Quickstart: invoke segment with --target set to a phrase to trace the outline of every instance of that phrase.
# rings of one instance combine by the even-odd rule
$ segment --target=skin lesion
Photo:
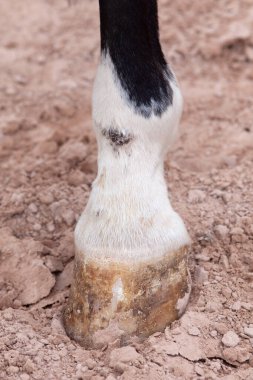
[[[110,143],[113,147],[121,147],[125,145],[128,145],[134,138],[134,136],[130,133],[128,131],[122,130],[121,131],[115,128],[108,128],[110,129],[103,128],[102,130],[102,134]]]

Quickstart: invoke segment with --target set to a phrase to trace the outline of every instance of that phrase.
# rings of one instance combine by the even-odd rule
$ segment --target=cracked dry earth
[[[251,0],[209,0],[195,2],[184,0],[179,2],[159,1],[162,44],[166,55],[173,65],[181,84],[185,102],[180,138],[169,155],[165,167],[167,183],[173,205],[185,220],[193,241],[190,253],[190,263],[194,288],[188,309],[183,318],[166,328],[165,332],[155,334],[141,344],[137,342],[119,349],[117,341],[100,351],[86,351],[66,336],[61,323],[61,314],[69,293],[73,264],[73,228],[86,203],[96,171],[96,144],[91,125],[91,90],[99,55],[99,36],[98,5],[96,0],[73,1],[71,6],[64,0],[0,1],[0,90],[0,349],[0,380],[60,379],[125,380],[202,379],[253,380],[253,128],[252,124],[253,100],[253,5]]]

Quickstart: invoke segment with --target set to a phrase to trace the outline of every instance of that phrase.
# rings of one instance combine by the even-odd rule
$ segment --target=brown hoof
[[[74,278],[67,307],[64,312],[64,325],[69,336],[87,348],[100,348],[120,338],[120,344],[126,344],[134,335],[143,338],[155,332],[164,330],[167,325],[181,316],[185,310],[188,302],[191,289],[191,283],[187,265],[187,247],[183,247],[175,252],[171,252],[159,259],[135,263],[124,263],[111,260],[83,262],[80,258],[80,254],[76,255]]]

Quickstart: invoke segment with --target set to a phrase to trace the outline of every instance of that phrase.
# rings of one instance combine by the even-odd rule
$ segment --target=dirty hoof
[[[187,268],[187,248],[183,247],[175,252],[171,252],[159,259],[137,263],[115,262],[109,260],[101,262],[91,261],[86,263],[77,257],[75,265],[75,274],[68,305],[64,313],[64,323],[68,335],[87,348],[99,348],[120,338],[121,344],[125,344],[132,337],[136,335],[141,338],[146,337],[155,332],[161,331],[170,323],[181,316],[185,309],[190,295],[190,280]]]

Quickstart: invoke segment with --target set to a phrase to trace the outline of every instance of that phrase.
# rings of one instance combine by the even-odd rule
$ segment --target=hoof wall
[[[168,254],[157,260],[139,263],[124,264],[111,261],[101,264],[97,262],[84,263],[76,258],[74,273],[74,278],[68,303],[63,316],[66,331],[69,336],[87,348],[100,348],[118,339],[121,344],[125,344],[134,336],[144,338],[158,331],[162,331],[166,326],[181,316],[185,310],[190,296],[191,284],[187,266],[187,246]]]

